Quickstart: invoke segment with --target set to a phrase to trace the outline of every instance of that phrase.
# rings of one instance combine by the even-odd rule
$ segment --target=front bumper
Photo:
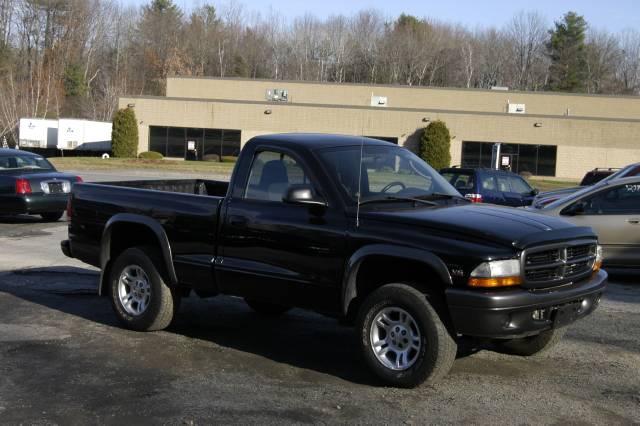
[[[497,291],[477,291],[461,288],[451,288],[446,290],[446,297],[454,327],[458,334],[478,337],[497,338],[515,338],[534,335],[546,330],[566,325],[593,312],[598,305],[607,283],[607,273],[601,270],[594,274],[589,278],[573,284],[553,289],[541,290],[514,289]]]
[[[52,212],[61,212],[65,210],[70,194],[30,194],[26,195],[18,195],[10,197],[3,197],[2,202],[2,206],[0,206],[0,212],[7,214],[34,214]]]

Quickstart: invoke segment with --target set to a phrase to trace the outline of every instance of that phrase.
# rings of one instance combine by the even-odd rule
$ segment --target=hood
[[[584,186],[576,186],[574,187],[564,188],[560,189],[542,192],[538,194],[536,198],[544,198],[552,196],[563,195],[572,193],[582,189],[586,187]]]
[[[527,210],[483,204],[468,204],[458,206],[444,207],[384,210],[361,212],[360,218],[391,222],[402,223],[412,226],[431,229],[435,232],[451,234],[460,239],[467,238],[479,239],[510,246],[521,249],[531,245],[556,242],[579,238],[597,238],[589,227],[578,227],[564,220],[555,217],[542,215]]]

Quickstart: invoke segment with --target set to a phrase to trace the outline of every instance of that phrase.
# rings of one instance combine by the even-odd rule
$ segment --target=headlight
[[[491,261],[482,263],[475,268],[471,273],[467,284],[472,287],[500,287],[520,285],[522,282],[520,266],[520,260],[516,259]]]
[[[602,246],[598,245],[597,244],[596,251],[596,257],[593,265],[593,269],[594,271],[598,271],[601,269],[603,261],[603,253]]]

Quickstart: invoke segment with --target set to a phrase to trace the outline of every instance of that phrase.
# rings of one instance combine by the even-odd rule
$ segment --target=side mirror
[[[537,188],[533,188],[535,189],[532,189],[531,194],[533,196],[535,196],[539,194],[539,190]]]
[[[291,185],[287,190],[283,199],[284,203],[292,204],[314,206],[321,206],[326,207],[327,204],[325,200],[315,196],[312,187],[308,185]]]
[[[560,214],[566,216],[574,216],[583,214],[585,211],[585,204],[583,201],[579,201],[569,206],[563,210]]]

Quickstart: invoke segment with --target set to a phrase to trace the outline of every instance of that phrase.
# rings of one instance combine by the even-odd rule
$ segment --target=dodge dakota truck
[[[387,384],[406,388],[436,381],[450,371],[461,338],[488,341],[503,352],[528,357],[555,345],[569,324],[595,311],[606,285],[607,273],[601,269],[601,251],[594,231],[555,218],[506,207],[469,203],[440,175],[410,151],[390,143],[361,137],[311,134],[286,134],[255,137],[244,146],[229,183],[209,180],[165,180],[74,185],[68,206],[68,239],[60,243],[65,254],[102,269],[98,292],[108,297],[119,320],[128,328],[143,331],[163,330],[172,322],[181,298],[193,293],[206,298],[220,294],[242,297],[258,314],[279,315],[294,307],[321,312],[356,327],[359,348],[368,367]]]

